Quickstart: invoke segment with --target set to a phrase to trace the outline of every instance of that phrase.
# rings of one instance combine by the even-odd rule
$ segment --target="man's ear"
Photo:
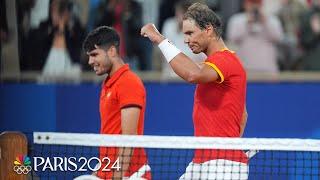
[[[216,31],[215,30],[213,26],[211,25],[206,25],[206,26],[205,30],[209,37],[217,37]]]
[[[214,29],[212,25],[206,25],[205,30],[208,34],[208,35],[213,34],[214,34]]]
[[[107,51],[109,57],[113,57],[117,56],[117,51],[116,47],[112,45],[111,47],[110,45],[110,47]]]

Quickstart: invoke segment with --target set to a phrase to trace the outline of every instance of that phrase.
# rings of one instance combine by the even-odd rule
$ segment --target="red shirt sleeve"
[[[126,81],[122,81],[119,85],[118,90],[118,96],[120,107],[121,108],[128,106],[135,105],[133,106],[138,106],[142,108],[145,104],[145,90],[143,85],[141,81],[135,78],[128,78],[130,79],[126,79]]]
[[[224,82],[227,78],[228,79],[231,73],[231,69],[232,63],[229,62],[233,60],[229,58],[229,57],[222,52],[220,52],[208,57],[205,62],[205,64],[210,66],[211,67],[218,73],[219,77],[219,78],[217,81],[220,83]]]

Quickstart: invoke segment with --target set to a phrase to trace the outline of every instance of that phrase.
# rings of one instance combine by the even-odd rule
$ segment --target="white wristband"
[[[180,53],[181,53],[181,51],[167,39],[163,40],[158,46],[159,47],[161,51],[168,63],[170,63],[171,60]]]

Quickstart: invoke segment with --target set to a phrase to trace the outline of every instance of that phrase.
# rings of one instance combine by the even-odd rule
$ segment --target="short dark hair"
[[[119,52],[120,40],[120,38],[118,34],[114,28],[107,26],[100,26],[95,29],[88,34],[83,43],[83,49],[85,52],[89,52],[95,49],[96,49],[95,45],[105,47],[103,48],[108,48],[111,46],[115,46],[118,52]]]
[[[189,7],[187,11],[184,15],[184,20],[191,19],[195,21],[199,28],[203,30],[204,29],[209,25],[212,25],[218,38],[220,38],[222,34],[222,22],[218,15],[206,5],[204,4],[198,3],[194,3]]]

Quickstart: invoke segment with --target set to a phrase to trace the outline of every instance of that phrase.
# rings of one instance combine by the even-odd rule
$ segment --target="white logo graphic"
[[[25,166],[26,165],[15,165],[13,168],[14,171],[18,174],[28,174],[32,169],[33,168],[29,165]]]

